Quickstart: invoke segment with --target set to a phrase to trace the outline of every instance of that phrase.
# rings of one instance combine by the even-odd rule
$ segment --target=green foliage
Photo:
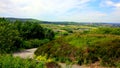
[[[5,52],[9,53],[7,52],[11,53],[12,51],[16,51],[16,49],[21,47],[22,39],[19,35],[20,35],[18,31],[18,30],[13,29],[11,25],[12,24],[7,23],[6,24],[7,20],[3,21],[0,21],[0,53],[7,53]]]
[[[41,62],[37,63],[35,60],[27,59],[22,59],[18,57],[14,57],[10,55],[0,55],[0,68],[44,68],[45,66],[45,64],[43,63],[39,63]]]
[[[74,51],[71,48],[72,48],[72,47],[69,46],[70,45],[60,40],[60,37],[59,40],[56,40],[49,43],[48,43],[38,48],[37,51],[35,53],[38,56],[38,55],[45,55],[47,53],[47,57],[50,57],[50,58],[55,58],[55,60],[59,60],[59,61],[65,62],[66,60],[72,61],[70,60],[70,58],[68,58],[71,54],[70,53]],[[73,48],[75,48],[73,47]],[[68,51],[70,51],[68,52]],[[71,50],[70,49],[71,49]],[[66,51],[65,50],[66,50]],[[63,58],[62,57],[63,57]],[[65,57],[65,58],[64,58]]]
[[[102,64],[109,66],[115,66],[115,63],[119,61],[120,55],[120,38],[114,38],[109,41],[103,42],[99,42],[99,44],[96,44],[90,47],[90,48],[94,49],[95,55],[98,57]],[[98,43],[98,42],[97,41],[97,43]]]
[[[70,35],[70,34],[78,32],[82,33],[86,31],[86,32],[92,29],[96,29],[96,27],[87,26],[82,24],[80,25],[76,25],[78,24],[74,25],[70,24],[66,25],[62,24],[41,24],[43,27],[51,29],[55,32],[55,38],[59,38],[58,37]]]
[[[97,34],[109,34],[120,35],[120,28],[117,28],[113,27],[115,28],[110,27],[112,28],[109,27],[105,28],[101,28],[95,29],[89,32],[94,34],[96,33]]]
[[[63,39],[65,39],[65,41],[74,46],[83,48],[90,45],[94,45],[96,43],[94,42],[101,41],[105,41],[111,39],[111,36],[113,35],[108,36],[110,35],[106,36],[108,35],[94,34],[83,34],[75,33],[77,34],[73,34],[69,36],[67,36]]]
[[[52,40],[54,37],[54,32],[50,29],[45,28],[44,30],[44,34],[45,38]]]
[[[108,66],[115,66],[115,67],[119,66],[119,62],[118,61],[120,57],[120,36],[112,35],[95,34],[72,34],[74,35],[70,35],[66,37],[62,37],[48,43],[38,48],[36,52],[34,53],[37,55],[43,55],[47,54],[49,59],[49,57],[54,58],[57,60],[55,61],[68,62],[77,63],[81,65],[82,64],[95,63],[93,62],[100,61],[100,63],[105,65]]]
[[[0,53],[11,53],[15,51],[17,51],[21,49],[27,48],[31,48],[40,46],[48,42],[48,41],[53,39],[54,37],[54,33],[51,29],[43,28],[40,24],[36,23],[28,22],[24,22],[18,21],[12,22],[4,18],[0,18]]]
[[[48,43],[49,41],[49,39],[45,39],[41,40],[37,39],[30,39],[32,40],[23,41],[23,48],[27,48],[27,49],[29,48],[33,48],[41,46],[44,44]]]
[[[34,23],[26,21],[27,22],[16,21],[12,22],[4,18],[0,18],[0,54],[3,53],[11,53],[18,50],[25,48],[31,48],[40,46],[35,53],[38,57],[37,61],[38,60],[41,60],[41,58],[45,60],[49,58],[55,58],[56,61],[64,62],[69,63],[77,63],[81,65],[82,64],[95,63],[93,62],[99,61],[102,65],[109,66],[120,67],[120,35],[120,28],[94,28],[86,26],[77,26],[77,29],[75,25],[67,25],[66,27],[63,25],[44,25],[48,27],[44,28],[39,24],[34,22]],[[18,58],[19,57],[13,58],[14,57],[7,55],[9,56],[0,55],[0,68],[23,68],[34,68],[43,67],[45,63],[43,62],[37,63],[33,60],[28,59],[24,59]],[[55,40],[54,41],[54,33],[55,31],[56,33],[57,36],[64,36]],[[47,67],[54,65],[58,65],[53,62],[50,63],[46,63]],[[79,32],[81,33],[72,34],[70,34],[75,32]],[[54,31],[54,32],[51,29],[49,29],[49,27],[53,29]],[[43,55],[44,56],[47,55],[44,59]],[[89,32],[90,29],[94,29],[90,31]],[[70,36],[65,36],[68,35]]]
[[[46,38],[52,40],[54,36],[54,32],[52,30],[45,28],[41,27],[40,24],[36,23],[27,22],[23,23],[21,21],[17,21],[14,23],[15,29],[17,29],[19,31],[21,36],[26,40],[33,39],[37,39],[35,38],[39,39],[43,39]]]
[[[48,67],[57,68],[61,68],[60,65],[57,64],[57,63],[50,60],[45,59],[47,58],[42,57],[42,60],[44,59],[48,61],[46,62],[39,61],[35,59],[23,59],[19,57],[14,57],[11,55],[0,55],[0,68],[50,68]],[[40,58],[41,58],[41,57],[37,57]]]

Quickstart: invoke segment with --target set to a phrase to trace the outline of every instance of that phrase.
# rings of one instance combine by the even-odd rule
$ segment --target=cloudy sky
[[[84,22],[116,22],[120,23],[120,0],[0,0],[0,17],[9,17],[26,18],[32,18],[47,21],[67,21]]]

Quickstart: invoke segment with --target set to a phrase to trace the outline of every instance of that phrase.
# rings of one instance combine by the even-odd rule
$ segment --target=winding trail
[[[37,48],[31,48],[33,49],[28,49],[18,52],[16,52],[12,55],[14,56],[18,56],[22,58],[33,58],[34,52],[35,52]]]
[[[35,52],[37,48],[31,48],[33,49],[28,49],[18,52],[13,53],[13,56],[16,56],[14,57],[18,56],[22,58],[33,58],[34,54],[34,52]],[[59,66],[60,64],[62,68],[107,68],[105,67],[101,67],[93,64],[87,67],[86,66],[82,66],[75,64],[71,65],[67,65],[67,67],[65,63],[59,63]]]

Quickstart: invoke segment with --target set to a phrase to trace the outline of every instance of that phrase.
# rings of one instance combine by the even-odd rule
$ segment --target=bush
[[[0,55],[0,68],[40,68],[38,67],[43,68],[44,68],[44,63],[38,63],[34,60],[28,59],[22,59],[18,57],[14,57],[11,55]]]
[[[75,48],[68,45],[70,44],[67,44],[59,39],[60,40],[56,40],[51,42],[39,47],[35,53],[38,57],[38,55],[43,55],[47,54],[48,56],[46,57],[54,58],[57,60],[59,60],[63,62],[67,61],[65,60],[71,60],[69,61],[73,60],[68,57],[73,54],[70,53],[73,52],[71,53],[75,52],[72,50],[75,50],[71,48]],[[56,59],[57,57],[58,59]],[[70,49],[71,49],[71,50],[70,51]],[[65,52],[65,50],[66,50],[66,51]],[[62,57],[63,57],[63,58],[62,59]]]
[[[116,27],[112,28],[113,27],[109,28],[111,27],[103,28],[104,27],[92,30],[89,32],[87,33],[100,34],[111,34],[116,35],[120,35],[120,28],[114,28]]]
[[[49,68],[60,68],[62,67],[55,62],[48,62],[50,63],[46,63],[46,67]]]
[[[18,30],[13,29],[11,25],[12,24],[1,22],[0,23],[0,53],[10,53],[20,49],[21,48],[21,44],[23,40],[19,35],[20,35],[18,31]],[[3,26],[3,24],[4,24],[4,25]]]
[[[102,64],[109,66],[115,66],[115,62],[119,61],[120,55],[120,45],[119,47],[120,43],[120,39],[112,39],[111,41],[101,42],[100,44],[96,44],[93,46],[91,47],[94,48],[95,52],[95,54],[98,58],[99,56],[99,62],[100,60]]]
[[[26,49],[31,48],[35,48],[43,45],[44,44],[48,43],[49,41],[49,39],[45,39],[41,40],[37,39],[33,39],[25,41],[23,43],[23,48],[28,48]]]
[[[47,68],[45,67],[50,68],[50,67],[55,68],[62,68],[55,62],[38,62],[34,59],[23,59],[19,57],[14,57],[11,55],[0,55],[0,68]]]
[[[48,57],[53,58],[55,58],[56,61],[64,62],[68,62],[68,61],[73,63],[84,64],[95,63],[93,62],[99,61],[106,66],[113,66],[118,67],[115,65],[119,65],[119,63],[117,63],[120,57],[120,45],[119,47],[120,43],[120,36],[112,35],[93,34],[84,34],[86,35],[80,34],[73,34],[75,35],[71,35],[66,37],[62,37],[52,41],[38,48],[35,52],[36,55],[43,55],[47,54],[48,56],[46,57],[50,58]],[[76,43],[73,43],[74,42]]]
[[[50,29],[44,28],[38,23],[18,21],[14,21],[12,22],[8,20],[7,20],[4,18],[0,18],[0,53],[10,53],[20,50],[24,48],[31,48],[40,46],[44,44],[45,43],[49,42],[50,39],[51,41],[54,37],[54,32]]]

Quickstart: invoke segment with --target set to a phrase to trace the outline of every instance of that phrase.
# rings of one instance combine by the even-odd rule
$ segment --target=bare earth
[[[22,58],[33,58],[34,53],[37,48],[31,48],[33,49],[28,49],[18,52],[16,52],[12,55],[14,56],[18,56]]]
[[[28,49],[18,52],[16,52],[12,55],[16,57],[17,56],[21,57],[22,58],[33,58],[34,53],[37,48],[31,48],[33,49]],[[92,64],[89,66],[82,66],[75,64],[71,66],[69,65],[64,64],[66,63],[59,63],[59,66],[60,64],[62,68],[107,68],[105,67],[101,67],[97,64],[99,63]]]

